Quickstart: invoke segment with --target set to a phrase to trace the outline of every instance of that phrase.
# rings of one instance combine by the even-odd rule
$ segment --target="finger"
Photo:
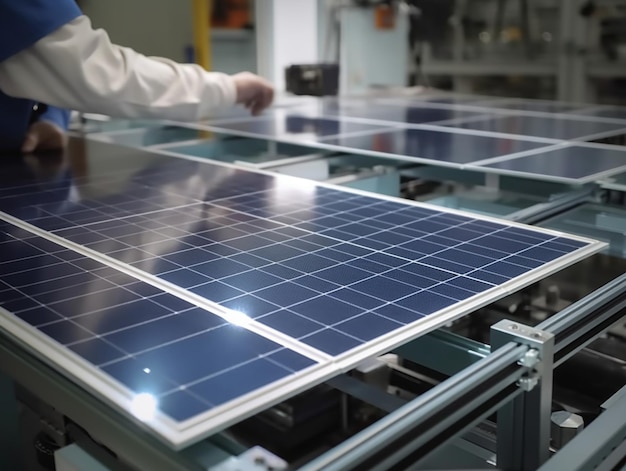
[[[26,135],[22,145],[21,150],[24,153],[30,153],[35,151],[39,142],[38,134],[30,130]]]
[[[257,116],[263,111],[264,107],[262,106],[262,102],[257,100],[251,104],[250,109],[251,113],[253,116]]]

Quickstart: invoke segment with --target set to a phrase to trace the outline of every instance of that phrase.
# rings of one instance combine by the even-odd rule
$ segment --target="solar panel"
[[[270,405],[465,314],[602,248],[601,244],[581,238],[296,179],[243,170],[232,166],[133,150],[134,162],[116,146],[93,144],[107,153],[82,176],[58,175],[53,185],[23,178],[9,179],[0,190],[0,219],[12,223],[1,225],[0,272],[3,327],[38,351],[40,356],[124,411],[133,411],[133,401],[147,393],[157,401],[159,413],[145,425],[174,447],[184,446]]]
[[[465,129],[512,134],[522,136],[529,136],[563,140],[582,139],[602,133],[609,133],[626,129],[624,124],[592,121],[562,117],[549,118],[545,117],[513,116],[495,116],[495,117],[458,123],[449,126]]]
[[[483,164],[480,168],[518,175],[536,178],[558,180],[576,180],[582,182],[591,182],[607,176],[626,171],[626,151],[618,146],[592,145],[579,144],[556,148],[545,152]]]

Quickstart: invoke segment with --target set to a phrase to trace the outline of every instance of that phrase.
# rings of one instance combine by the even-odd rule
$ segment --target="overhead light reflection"
[[[240,311],[234,310],[230,310],[225,317],[227,321],[234,325],[241,326],[245,326],[250,324],[252,320],[249,316],[244,313]]]
[[[131,412],[138,418],[143,421],[148,421],[154,418],[157,408],[157,400],[152,394],[146,393],[141,393],[134,397],[131,403]]]

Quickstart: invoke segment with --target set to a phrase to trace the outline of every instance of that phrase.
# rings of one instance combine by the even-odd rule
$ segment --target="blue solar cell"
[[[29,324],[36,327],[40,325],[49,323],[61,320],[61,316],[50,309],[42,306],[39,306],[32,309],[20,312],[17,316]],[[9,292],[1,292],[0,296],[3,300],[8,299]],[[21,297],[21,293],[13,292],[15,296]]]
[[[335,283],[319,278],[317,273],[314,275],[307,275],[299,277],[293,280],[297,284],[321,293],[327,293],[331,292],[339,287],[342,283]]]
[[[246,292],[252,292],[278,284],[284,281],[280,278],[257,270],[252,270],[246,272],[224,278],[222,279],[223,283],[233,286]]]
[[[433,286],[439,282],[423,276],[411,273],[398,269],[393,269],[387,272],[386,272],[384,276],[410,285],[415,288],[419,288],[423,289]]]
[[[303,273],[313,273],[335,265],[334,261],[319,256],[314,254],[307,254],[281,261],[281,264],[288,267]]]
[[[500,285],[506,283],[509,279],[509,278],[499,275],[494,274],[490,272],[483,270],[477,270],[473,272],[468,276],[479,281],[485,282],[494,285]]]
[[[371,313],[366,313],[354,318],[338,324],[333,327],[340,332],[356,337],[363,341],[368,341],[393,331],[404,325],[402,323]]]
[[[291,311],[309,319],[320,323],[324,325],[331,326],[344,320],[362,314],[362,309],[358,307],[330,297],[321,296],[290,307]]]
[[[219,405],[235,398],[289,376],[292,372],[285,368],[267,359],[263,358],[243,364],[237,368],[228,370],[216,376],[191,386],[189,390],[214,405]]]
[[[312,333],[325,329],[325,325],[300,315],[290,310],[280,310],[267,315],[258,319],[261,323],[285,333],[295,338],[301,338]]]
[[[196,286],[191,288],[190,291],[215,302],[223,302],[243,295],[246,292],[227,285],[219,281],[214,281],[208,283]]]
[[[574,145],[503,161],[485,164],[484,168],[534,176],[580,181],[584,182],[589,180],[596,179],[605,174],[614,174],[623,172],[626,165],[626,152],[618,146],[610,147],[596,147],[580,145]]]
[[[303,342],[328,354],[333,355],[338,355],[346,352],[362,343],[362,341],[329,328],[327,328],[301,339]]]
[[[375,309],[373,312],[379,315],[404,325],[413,323],[425,317],[425,315],[420,313],[415,310],[399,306],[395,304],[388,304]]]
[[[446,283],[449,286],[457,287],[474,293],[478,293],[483,292],[493,287],[492,285],[488,284],[462,276],[453,278]]]
[[[84,359],[96,365],[107,363],[121,358],[125,356],[125,352],[104,340],[97,338],[90,338],[90,339],[77,343],[68,346],[69,349]]]
[[[456,301],[452,298],[429,291],[422,291],[413,295],[400,300],[396,303],[401,306],[418,312],[427,315],[453,305]]]
[[[563,255],[563,253],[549,248],[539,247],[532,247],[520,252],[522,256],[545,263],[553,260]]]
[[[374,277],[352,285],[351,288],[356,291],[390,302],[404,297],[413,293],[418,289],[410,285],[384,277]]]
[[[447,297],[458,301],[462,301],[475,295],[477,293],[471,291],[448,284],[439,284],[431,287],[427,290],[433,293],[440,294]]]
[[[317,292],[307,288],[303,287],[291,282],[284,282],[279,285],[273,286],[256,292],[255,295],[265,300],[283,307],[287,307],[307,300],[318,296]]]
[[[136,300],[115,306],[107,306],[102,310],[73,317],[72,320],[86,329],[102,334],[123,329],[139,324],[156,320],[171,313],[169,310],[149,300]],[[132,292],[131,294],[135,298],[137,297]],[[51,305],[54,309],[56,305]]]
[[[160,375],[153,373],[146,363],[133,358],[129,358],[101,366],[101,369],[135,393],[149,393],[157,396],[176,388],[176,383]]]
[[[206,401],[202,401],[195,395],[188,393],[190,392],[178,390],[164,395],[159,398],[159,408],[167,415],[180,422],[181,422],[204,412],[211,407]]]
[[[287,349],[282,349],[266,356],[267,360],[277,363],[283,367],[295,373],[315,365],[317,363],[311,359]]]
[[[354,290],[350,288],[341,288],[329,294],[330,297],[344,301],[349,304],[360,307],[367,310],[380,306],[385,303],[385,301]]]
[[[119,347],[122,351],[132,354],[185,338],[196,333],[206,331],[225,324],[224,320],[201,309],[195,308],[178,314],[160,318],[148,323],[134,326],[107,335],[102,337],[108,342]]]
[[[38,327],[41,331],[56,341],[63,345],[88,339],[93,337],[93,333],[78,325],[70,321],[64,320]],[[9,310],[13,310],[8,308],[7,308]]]

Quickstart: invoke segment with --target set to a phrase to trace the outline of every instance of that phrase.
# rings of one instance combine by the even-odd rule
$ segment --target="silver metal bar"
[[[526,224],[532,224],[572,208],[586,202],[591,202],[594,190],[590,189],[586,189],[578,192],[563,195],[553,200],[535,205],[515,212],[507,216],[506,219]]]
[[[489,355],[490,351],[489,346],[447,331],[435,331],[394,349],[395,353],[406,359],[444,374],[451,376]]]
[[[445,381],[346,441],[340,446],[326,453],[302,467],[302,471],[324,470],[329,471],[386,468],[425,447],[422,458],[443,442],[442,435],[449,439],[463,432],[484,417],[476,412],[491,399],[498,401],[493,407],[500,407],[502,400],[508,400],[522,391],[514,386],[527,369],[517,364],[529,348],[511,343]],[[381,456],[375,466],[372,462],[380,452]],[[510,394],[507,388],[514,387]],[[490,407],[485,413],[492,413]]]
[[[405,405],[407,401],[397,396],[390,394],[385,391],[363,382],[357,379],[347,375],[340,375],[329,380],[327,384],[351,396],[361,400],[382,410],[389,413],[394,411]]]
[[[623,311],[626,307],[626,273],[608,283],[535,327],[540,330],[551,333],[555,335],[555,358],[554,363],[555,367],[561,364],[594,340],[598,335],[623,317]]]
[[[553,381],[553,363],[554,338],[552,334],[506,320],[504,320],[491,327],[491,345],[494,350],[513,341],[529,347],[528,355],[521,362],[531,369],[530,373],[520,381],[520,387],[527,392],[503,406],[498,412],[497,437],[497,467],[509,471],[534,471],[549,458],[551,432],[550,421]]]

